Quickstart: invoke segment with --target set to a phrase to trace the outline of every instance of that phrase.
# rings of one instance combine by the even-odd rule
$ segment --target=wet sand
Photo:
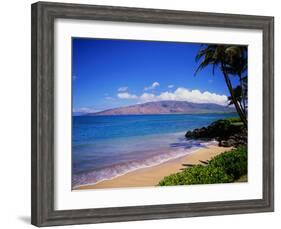
[[[179,172],[184,168],[188,167],[188,165],[203,164],[202,162],[209,160],[215,156],[231,149],[231,147],[228,148],[211,145],[196,151],[190,154],[180,158],[166,162],[162,164],[155,166],[136,170],[120,176],[114,178],[110,180],[106,180],[92,185],[86,185],[75,188],[75,190],[90,189],[118,188],[129,187],[135,187],[156,186],[164,177],[174,173]]]

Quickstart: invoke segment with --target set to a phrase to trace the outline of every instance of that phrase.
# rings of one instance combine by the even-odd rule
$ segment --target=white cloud
[[[153,84],[149,86],[144,88],[145,91],[155,89],[155,88],[160,86],[161,85],[157,82],[153,82],[155,83],[151,83]]]
[[[129,89],[128,88],[127,86],[123,86],[118,88],[118,92],[125,92]]]
[[[170,89],[174,87],[174,85],[168,85],[169,90]]]
[[[220,95],[215,93],[207,92],[209,91],[202,92],[198,90],[190,90],[183,88],[178,88],[174,93],[176,101],[177,100],[186,100],[190,102],[203,103],[214,103],[222,105],[226,105],[227,103],[227,96],[225,95]]]
[[[228,104],[228,100],[227,96],[209,92],[210,91],[201,92],[200,90],[194,89],[196,90],[191,90],[181,87],[173,91],[169,91],[163,92],[157,95],[157,94],[145,92],[139,96],[125,92],[119,93],[118,92],[117,97],[121,99],[137,99],[139,104],[140,103],[158,101],[170,100],[177,101],[184,101],[198,103],[212,103],[222,105],[226,105]]]
[[[149,93],[143,93],[139,98],[142,102],[146,102],[153,101],[157,100],[157,96],[153,95],[155,94]]]
[[[136,99],[139,97],[133,94],[129,94],[128,92],[121,92],[123,93],[118,93],[117,96],[118,98],[123,99]]]
[[[157,95],[150,93],[143,93],[140,97],[139,95],[139,100],[142,102],[163,101],[164,100],[185,101],[197,103],[213,103],[221,105],[227,105],[227,96],[225,95],[220,95],[215,93],[207,92],[209,91],[202,92],[198,90],[189,90],[185,88],[177,88],[174,92],[170,92],[166,91],[167,92],[162,92],[161,94]]]

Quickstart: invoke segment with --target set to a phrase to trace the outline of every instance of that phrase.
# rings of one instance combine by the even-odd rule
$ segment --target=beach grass
[[[214,157],[209,161],[207,165],[197,165],[190,168],[187,168],[180,172],[167,176],[159,182],[159,186],[183,185],[202,184],[227,183],[234,182],[242,176],[247,175],[247,149],[245,146],[241,146],[241,147],[228,151]]]
[[[224,119],[227,120],[231,122],[232,123],[242,122],[240,121],[242,120],[238,117],[229,117]]]
[[[231,125],[239,126],[243,126],[244,124],[239,117],[228,117],[230,118],[226,118],[224,119],[230,121]]]

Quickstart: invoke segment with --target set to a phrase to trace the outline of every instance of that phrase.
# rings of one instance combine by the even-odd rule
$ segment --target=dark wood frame
[[[274,81],[273,77],[274,65],[274,17],[224,14],[195,12],[117,7],[39,2],[32,5],[32,164],[32,204],[31,220],[33,225],[42,226],[77,224],[142,220],[199,216],[267,212],[273,211],[274,207],[274,114]],[[54,21],[58,18],[66,18],[71,19],[150,23],[180,25],[208,26],[213,27],[255,29],[262,30],[263,34],[263,199],[258,199],[197,203],[189,203],[160,205],[125,207],[54,211],[54,79]]]

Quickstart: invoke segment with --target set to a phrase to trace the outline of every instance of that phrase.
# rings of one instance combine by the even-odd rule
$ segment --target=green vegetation
[[[245,174],[247,174],[247,150],[245,146],[244,147],[240,147],[224,153],[214,157],[210,162],[208,166],[219,168],[223,168],[224,172],[230,176],[232,180],[233,181]]]
[[[226,120],[230,121],[231,125],[238,126],[243,126],[243,123],[239,117],[229,117],[231,118],[226,118]]]
[[[241,119],[238,117],[228,117],[230,118],[225,118],[225,120],[227,120],[231,122],[233,124],[234,123],[241,122]]]
[[[242,176],[247,174],[247,148],[244,146],[237,148],[221,154],[212,158],[206,166],[200,165],[192,166],[194,167],[184,169],[183,171],[166,177],[158,183],[161,186],[184,185],[197,184],[206,184],[223,183],[227,183],[234,182]]]

